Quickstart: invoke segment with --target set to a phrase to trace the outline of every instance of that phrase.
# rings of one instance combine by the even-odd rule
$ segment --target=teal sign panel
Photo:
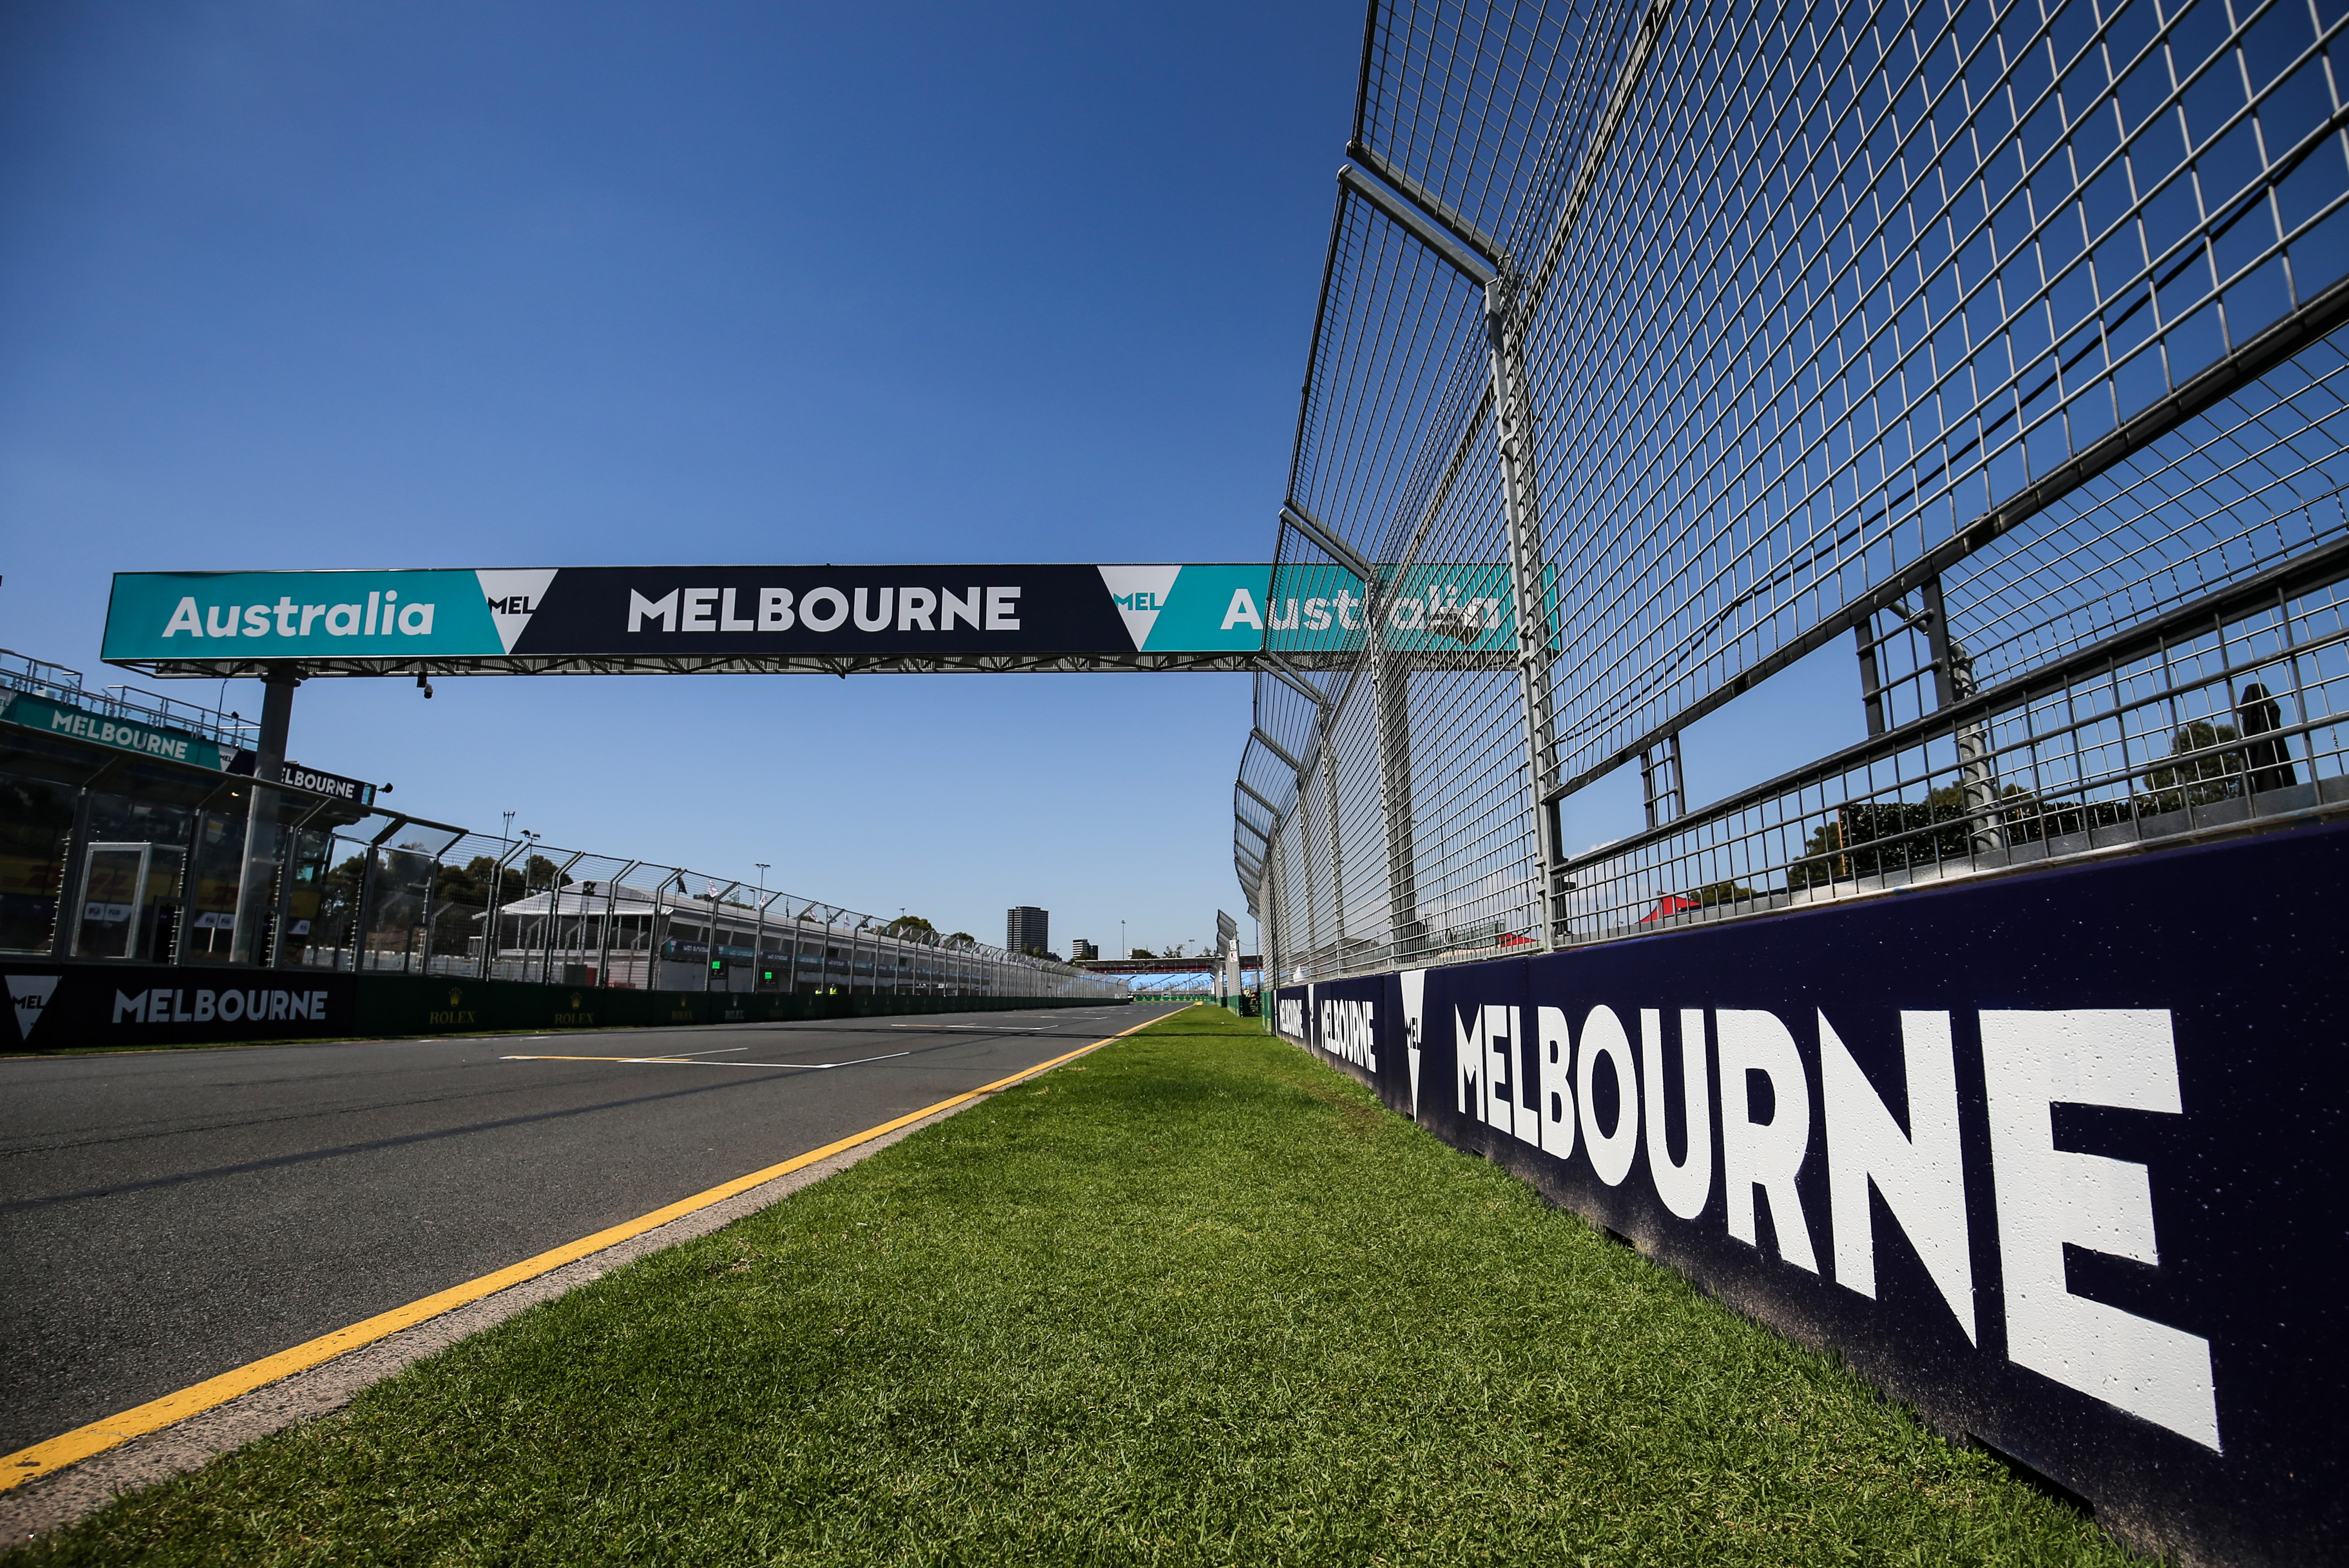
[[[463,570],[379,570],[313,572],[117,574],[100,656],[116,662],[227,657],[292,659],[502,655],[506,650],[481,581],[483,574]]]
[[[101,653],[108,661],[173,674],[247,673],[281,660],[311,674],[589,668],[607,671],[688,670],[783,661],[1009,659],[1127,669],[1158,655],[1187,656],[1210,668],[1221,655],[1239,667],[1268,649],[1319,661],[1340,659],[1366,645],[1365,585],[1340,566],[1254,564],[647,566],[117,575]],[[1496,564],[1423,563],[1398,569],[1379,593],[1384,646],[1407,653],[1509,655],[1516,644],[1506,567]]]
[[[1263,647],[1265,611],[1273,568],[1266,564],[1247,565],[1102,566],[1098,569],[1138,652],[1257,652]]]
[[[181,732],[101,715],[22,692],[0,692],[0,719],[47,734],[66,736],[145,757],[152,757],[217,771],[225,765],[214,742]]]
[[[1403,568],[1382,595],[1383,646],[1399,651],[1509,653],[1515,650],[1515,623],[1506,566],[1497,564],[1424,563]],[[1368,628],[1362,581],[1352,572],[1333,565],[1289,565],[1275,570],[1267,618],[1267,648],[1280,652],[1338,652],[1363,648]]]

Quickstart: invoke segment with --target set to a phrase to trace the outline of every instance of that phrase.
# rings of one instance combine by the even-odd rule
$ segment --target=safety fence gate
[[[2341,0],[1928,0],[1919,5],[1427,2],[1371,6],[1280,523],[1254,724],[1235,785],[1235,862],[1281,990],[1275,1020],[1454,1141],[1486,1151],[1765,1318],[1845,1348],[1924,1411],[2072,1487],[2129,1538],[2210,1561],[2303,1561],[2349,1551],[2341,1438],[2306,1390],[2342,1376],[2332,1337],[2343,1200],[2303,1179],[2344,1154],[2339,1017],[2349,673],[2348,53]],[[1813,655],[1847,670],[1848,745],[1771,778],[1682,744],[1694,725]],[[1605,795],[1640,814],[1590,845],[1582,807]]]

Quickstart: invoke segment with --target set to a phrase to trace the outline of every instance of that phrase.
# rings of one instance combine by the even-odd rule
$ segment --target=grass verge
[[[5,1563],[2120,1563],[2127,1555],[2090,1522],[1926,1430],[1831,1363],[1731,1314],[1497,1171],[1389,1115],[1361,1088],[1218,1009],[1196,1008],[963,1114],[724,1231],[632,1265],[377,1386],[339,1415],[278,1435],[7,1556]]]

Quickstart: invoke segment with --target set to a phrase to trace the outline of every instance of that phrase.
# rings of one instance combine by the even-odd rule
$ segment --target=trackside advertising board
[[[551,1030],[760,1022],[1093,1005],[1085,999],[659,992],[389,974],[81,961],[62,962],[0,957],[0,981],[10,1004],[0,1028],[0,1047],[36,1052],[111,1047],[462,1033],[483,1030]]]
[[[1370,622],[1361,581],[1339,567],[1194,564],[859,566],[723,566],[117,574],[102,649],[107,661],[166,673],[202,673],[287,662],[316,674],[543,669],[571,659],[599,669],[673,669],[691,660],[1069,659],[1116,669],[1172,658],[1254,659],[1269,646],[1305,659],[1361,649]],[[1389,646],[1426,652],[1505,654],[1515,646],[1505,567],[1484,565],[1419,565],[1398,571],[1382,601]]]
[[[224,766],[221,753],[214,742],[181,731],[96,713],[22,692],[0,691],[0,720],[48,734],[64,735],[144,757],[157,758],[217,771]]]
[[[1279,989],[1274,1027],[1374,1086],[1387,1104],[1691,1277],[1728,1304],[1846,1359],[1943,1430],[1982,1439],[2082,1495],[2125,1540],[2201,1563],[2349,1562],[2349,1446],[2339,1409],[2349,1372],[2349,913],[2335,898],[2246,898],[2248,889],[2328,889],[2349,882],[2349,826],[2322,826],[2084,867],[1906,893],[1558,953]]]

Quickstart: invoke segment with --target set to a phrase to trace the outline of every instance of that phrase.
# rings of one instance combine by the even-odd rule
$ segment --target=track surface
[[[125,1054],[76,1058],[0,1060],[0,1453],[8,1453],[1011,1074],[1171,1010],[1123,1005],[907,1018]],[[533,1054],[608,1057],[688,1054],[708,1064],[506,1059]],[[856,1062],[823,1070],[763,1064]]]

